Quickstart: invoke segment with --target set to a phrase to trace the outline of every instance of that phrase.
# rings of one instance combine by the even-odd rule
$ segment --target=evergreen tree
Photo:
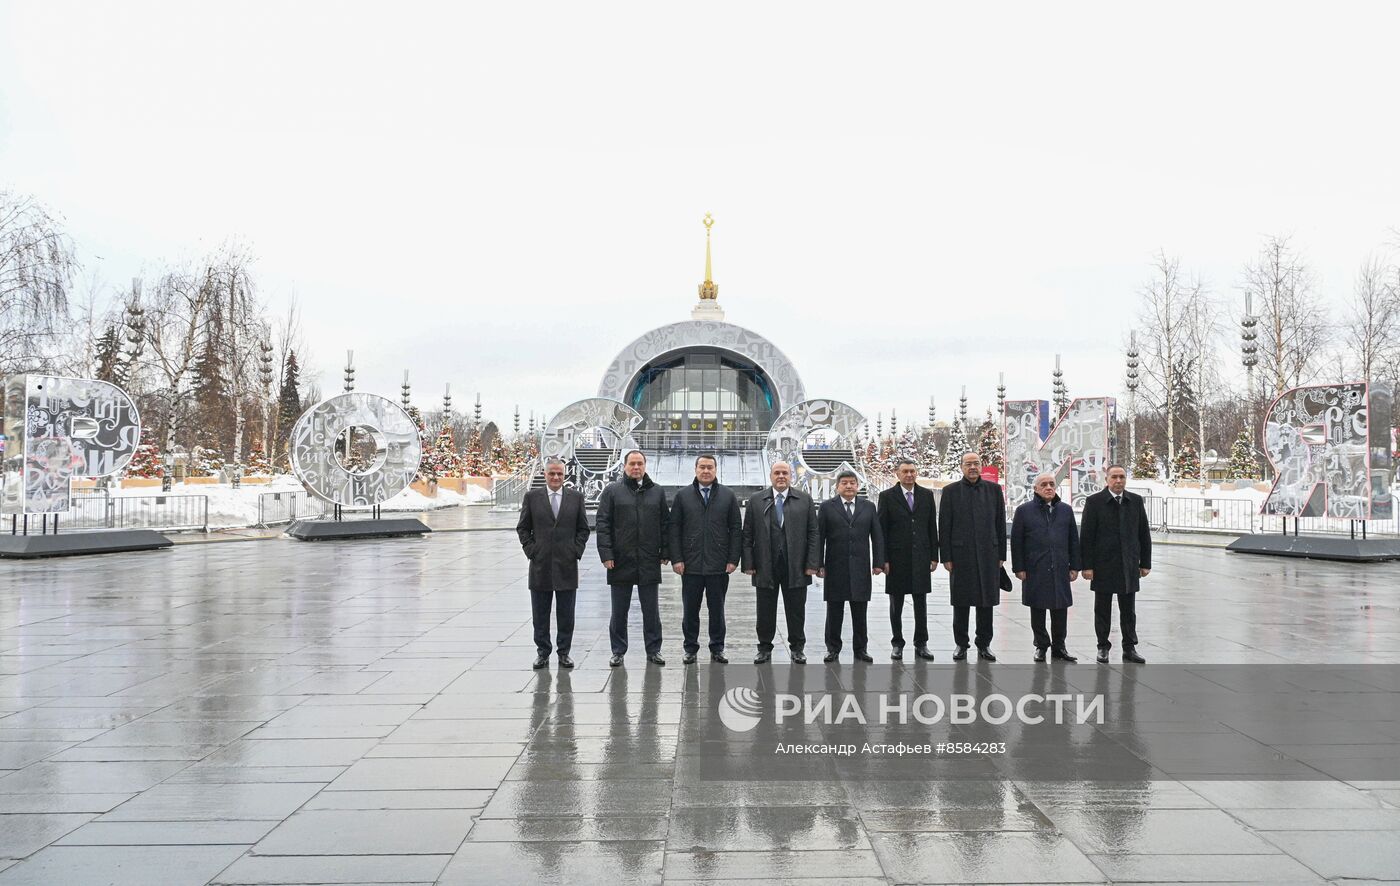
[[[103,334],[96,340],[95,360],[96,364],[94,376],[97,380],[113,383],[118,381],[118,369],[122,356],[121,351],[122,343],[114,325],[108,325]]]
[[[463,471],[466,476],[481,477],[490,476],[491,472],[487,460],[486,454],[483,448],[479,426],[473,424],[468,433],[467,441],[463,450]]]
[[[299,365],[295,352],[290,350],[284,363],[284,372],[278,394],[277,407],[276,434],[273,448],[277,456],[277,463],[285,467],[288,463],[288,447],[291,431],[301,412],[301,403],[299,387]]]
[[[1001,437],[1001,428],[993,421],[990,408],[980,429],[978,450],[984,466],[992,466],[997,468],[999,475],[1004,477],[1006,469],[1004,450]]]
[[[1132,467],[1133,477],[1148,480],[1159,480],[1159,467],[1156,455],[1150,441],[1143,441],[1137,452],[1136,460]]]
[[[158,478],[163,477],[164,471],[160,453],[152,433],[149,427],[143,426],[140,433],[140,442],[124,473],[125,477],[146,478]]]
[[[1201,476],[1201,463],[1199,455],[1192,444],[1192,438],[1188,436],[1177,451],[1175,460],[1172,467],[1172,478],[1178,480],[1199,480]]]
[[[488,461],[492,474],[507,474],[511,473],[510,454],[501,434],[498,433],[492,437]]]
[[[926,429],[921,436],[919,447],[919,453],[916,459],[919,463],[921,472],[925,476],[937,480],[943,476],[942,465],[942,457],[937,445],[936,438],[931,429]]]
[[[428,430],[421,412],[416,406],[410,405],[406,410],[417,431],[420,447],[420,458],[415,480],[426,482],[438,479],[433,468],[431,456],[435,440]]]
[[[964,453],[968,452],[971,448],[966,437],[960,416],[954,420],[943,462],[943,473],[950,477],[956,478],[961,476],[961,460]]]
[[[255,476],[270,476],[273,472],[272,465],[263,446],[262,441],[255,438],[250,446],[247,464],[247,474]]]
[[[462,469],[462,460],[456,449],[453,432],[450,426],[444,426],[438,434],[429,456],[424,459],[435,476],[439,478],[455,478],[463,476]]]
[[[191,429],[194,445],[219,452],[232,442],[232,416],[231,399],[228,394],[224,361],[218,347],[218,326],[214,325],[206,334],[193,369],[192,399],[194,406],[194,423]]]
[[[224,458],[218,450],[196,445],[192,450],[188,475],[195,477],[209,477],[218,475],[225,465]]]
[[[1261,473],[1259,466],[1248,430],[1242,430],[1233,444],[1228,466],[1230,477],[1240,479],[1256,479],[1260,477]]]

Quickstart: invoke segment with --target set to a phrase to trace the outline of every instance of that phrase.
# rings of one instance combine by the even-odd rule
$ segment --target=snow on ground
[[[278,475],[268,484],[244,485],[236,489],[229,484],[197,484],[175,483],[169,495],[199,495],[208,498],[208,520],[210,528],[235,528],[255,525],[258,521],[258,496],[265,493],[300,493],[305,498],[310,498],[298,481],[288,475]],[[382,509],[393,511],[426,511],[492,501],[492,493],[480,487],[468,486],[464,495],[440,488],[436,498],[428,498],[412,488],[406,489],[385,503]],[[115,497],[136,497],[161,495],[160,487],[137,487],[133,488],[113,488],[110,493]]]

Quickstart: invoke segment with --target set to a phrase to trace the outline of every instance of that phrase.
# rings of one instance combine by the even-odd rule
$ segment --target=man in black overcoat
[[[1122,660],[1143,665],[1145,659],[1137,651],[1135,600],[1141,581],[1151,570],[1151,535],[1143,497],[1126,490],[1127,474],[1122,465],[1111,465],[1108,470],[1107,488],[1087,497],[1080,527],[1083,573],[1095,595],[1095,626],[1098,644],[1097,662],[1108,663],[1113,599],[1117,596],[1123,648]]]
[[[931,589],[931,573],[937,568],[939,547],[935,499],[932,491],[917,485],[917,466],[911,459],[901,459],[896,466],[897,485],[881,493],[878,499],[878,514],[886,548],[885,591],[888,596],[892,639],[891,658],[902,658],[905,643],[902,626],[902,614],[906,597],[911,597],[915,626],[913,639],[916,657],[931,661],[935,657],[928,648],[927,599]]]
[[[1048,649],[1056,660],[1074,663],[1078,659],[1068,652],[1066,645],[1068,609],[1073,605],[1072,584],[1078,578],[1081,561],[1080,542],[1072,507],[1059,498],[1055,474],[1046,472],[1035,477],[1033,499],[1017,507],[1013,515],[1011,538],[1012,569],[1022,582],[1022,604],[1030,608],[1035,649],[1034,660],[1043,663]],[[1050,631],[1045,630],[1047,613],[1050,620]]]
[[[776,629],[778,598],[782,597],[791,659],[794,664],[805,664],[805,614],[807,591],[818,564],[818,538],[816,514],[811,496],[791,486],[791,467],[786,461],[777,461],[770,468],[770,487],[756,493],[748,499],[743,520],[742,567],[755,585],[758,649],[754,664],[770,663]]]
[[[818,512],[818,542],[822,566],[817,574],[824,579],[823,597],[827,605],[825,636],[827,651],[824,662],[837,661],[842,644],[841,634],[845,606],[849,604],[851,612],[853,650],[857,659],[868,663],[874,660],[868,653],[867,609],[872,593],[872,576],[881,574],[884,560],[884,542],[875,507],[868,501],[857,498],[859,479],[852,471],[842,471],[837,478],[838,495],[824,502]]]
[[[969,451],[961,457],[962,479],[943,487],[939,518],[940,557],[950,574],[950,596],[954,612],[953,629],[956,648],[954,660],[965,660],[969,643],[968,633],[970,610],[976,608],[976,642],[980,660],[996,661],[989,647],[993,634],[993,607],[999,604],[1000,580],[1007,549],[1005,501],[1001,485],[981,478],[982,461],[977,453]]]
[[[549,458],[545,464],[546,488],[530,489],[524,496],[516,529],[521,545],[530,563],[528,583],[532,599],[534,638],[538,652],[533,667],[539,669],[546,666],[552,649],[549,637],[549,621],[552,602],[557,600],[557,635],[556,646],[560,668],[573,668],[574,663],[569,655],[574,627],[579,561],[583,555],[590,534],[583,495],[578,490],[564,488],[565,466],[559,458]]]
[[[662,631],[659,608],[660,565],[669,561],[667,549],[669,514],[663,490],[645,473],[646,457],[640,450],[632,450],[624,457],[624,477],[606,487],[600,497],[596,520],[598,554],[606,569],[611,592],[611,615],[609,632],[612,655],[608,663],[613,667],[621,666],[628,647],[627,625],[634,585],[642,613],[645,649],[648,661],[657,666],[665,666],[661,657]]]
[[[670,539],[669,546],[674,570],[682,579],[684,665],[695,663],[699,648],[698,637],[702,600],[708,611],[708,635],[711,661],[722,664],[728,661],[724,653],[726,630],[724,606],[730,576],[737,568],[741,558],[742,526],[738,499],[732,491],[716,481],[717,461],[714,455],[702,454],[696,458],[694,483],[678,490],[671,504],[669,522]]]

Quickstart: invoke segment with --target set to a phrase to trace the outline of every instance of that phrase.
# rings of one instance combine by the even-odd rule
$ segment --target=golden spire
[[[714,223],[714,219],[710,213],[706,213],[703,222],[706,229],[706,250],[705,277],[704,281],[699,287],[699,296],[701,300],[717,300],[717,294],[718,288],[712,279],[711,246],[710,241],[711,235],[710,230]]]

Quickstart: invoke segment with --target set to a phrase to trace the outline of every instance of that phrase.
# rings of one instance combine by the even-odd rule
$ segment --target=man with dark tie
[[[1144,664],[1146,659],[1137,652],[1135,600],[1141,581],[1151,570],[1151,541],[1150,528],[1142,497],[1126,490],[1127,474],[1123,466],[1114,464],[1108,468],[1106,488],[1087,497],[1080,528],[1083,573],[1095,595],[1095,626],[1098,644],[1097,662],[1106,664],[1109,659],[1113,598],[1118,598],[1123,661]]]
[[[818,513],[818,545],[821,567],[817,574],[824,579],[823,596],[827,606],[825,633],[826,649],[825,662],[836,662],[843,644],[841,636],[845,605],[849,604],[852,624],[852,645],[856,659],[868,663],[874,660],[868,653],[867,609],[872,593],[872,576],[881,574],[884,561],[884,540],[875,507],[869,501],[858,499],[859,479],[853,471],[844,470],[837,475],[837,495],[823,503]]]
[[[938,565],[938,537],[935,500],[932,492],[916,484],[917,466],[911,459],[901,459],[896,466],[897,485],[881,493],[878,500],[878,516],[885,543],[885,591],[888,597],[892,640],[891,658],[902,659],[905,644],[902,621],[905,598],[911,596],[915,627],[913,639],[916,657],[933,661],[934,656],[928,648],[927,597],[931,590],[931,574]]]
[[[609,633],[612,655],[609,661],[611,667],[621,667],[628,647],[628,621],[633,589],[635,585],[642,615],[645,649],[648,661],[657,666],[665,666],[661,657],[662,629],[659,608],[660,565],[668,562],[668,511],[663,490],[646,474],[646,456],[639,450],[632,450],[624,456],[624,478],[608,485],[601,494],[596,517],[597,545],[611,591],[611,614]]]
[[[1071,505],[1059,499],[1055,474],[1044,471],[1034,479],[1034,499],[1018,506],[1013,515],[1011,546],[1013,570],[1022,583],[1022,604],[1030,608],[1035,649],[1034,662],[1045,662],[1047,648],[1055,660],[1073,663],[1078,659],[1067,651],[1066,643],[1068,610],[1073,604],[1071,584],[1078,578],[1081,561],[1080,541]],[[1050,617],[1050,631],[1046,630],[1046,614]]]
[[[524,496],[516,529],[521,544],[530,564],[528,583],[532,599],[534,639],[538,653],[532,667],[538,669],[546,667],[552,649],[549,637],[549,621],[552,602],[557,601],[557,635],[556,646],[560,668],[574,668],[574,663],[569,654],[574,629],[576,596],[578,584],[578,561],[583,555],[590,534],[583,495],[576,490],[564,488],[565,466],[560,459],[552,457],[545,461],[546,488],[529,490]]]
[[[671,506],[669,547],[674,570],[682,579],[684,665],[695,663],[699,647],[698,639],[702,599],[708,610],[708,635],[711,661],[725,665],[728,660],[724,654],[726,632],[724,606],[730,576],[741,560],[742,527],[738,501],[733,492],[716,480],[717,464],[715,456],[703,453],[695,461],[695,481],[677,491]]]
[[[754,664],[770,663],[776,629],[778,600],[781,593],[787,628],[787,636],[792,663],[805,664],[805,611],[808,587],[816,573],[818,534],[813,499],[803,491],[791,487],[791,467],[786,461],[773,463],[770,473],[771,486],[751,496],[747,501],[743,523],[742,565],[745,573],[752,577],[756,595],[758,651]]]
[[[969,641],[968,633],[970,610],[975,607],[977,616],[975,640],[981,660],[996,661],[989,647],[993,636],[993,607],[999,604],[1001,571],[1007,550],[1007,533],[1004,496],[1000,485],[981,478],[981,460],[978,453],[969,451],[961,456],[962,478],[944,487],[939,512],[939,531],[940,550],[944,565],[950,574],[950,595],[954,612],[953,629],[956,648],[953,658],[958,662],[966,659]]]

